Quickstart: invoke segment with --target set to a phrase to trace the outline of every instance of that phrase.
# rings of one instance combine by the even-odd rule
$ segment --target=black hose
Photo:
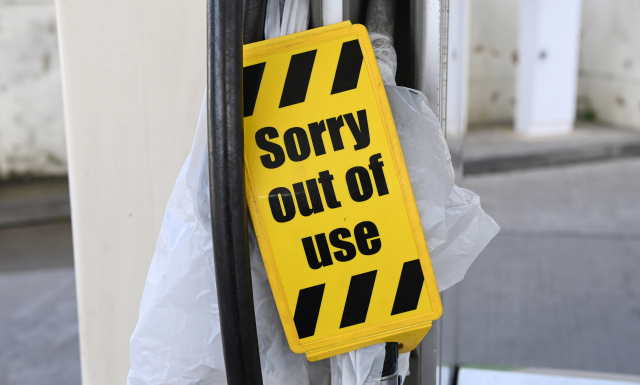
[[[365,23],[369,33],[379,33],[389,37],[393,42],[396,7],[396,0],[369,0],[367,7],[366,17],[366,21]]]
[[[245,199],[243,141],[242,87],[243,54],[242,47],[243,25],[242,2],[233,0],[209,0],[207,20],[208,32],[208,118],[210,189],[215,271],[223,350],[227,380],[227,384],[262,384],[262,378],[254,311],[247,236],[247,216]]]
[[[386,343],[385,348],[385,357],[382,374],[383,377],[397,373],[398,367],[397,363],[398,351],[398,343]]]
[[[264,26],[266,6],[266,0],[243,0],[243,43],[247,44],[263,40],[264,32]]]
[[[381,384],[389,385],[394,384],[398,384],[398,343],[393,342],[391,343],[385,343],[385,355],[381,377]]]
[[[396,7],[396,0],[368,0],[366,16],[366,26],[369,33],[378,33],[387,36],[393,43]],[[385,357],[383,369],[381,376],[382,380],[381,384],[398,384],[398,344],[394,342],[385,344]]]
[[[323,0],[310,0],[309,9],[309,21],[310,29],[321,27],[323,26]]]

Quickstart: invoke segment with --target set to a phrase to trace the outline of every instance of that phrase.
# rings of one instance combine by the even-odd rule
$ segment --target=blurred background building
[[[62,96],[61,77],[54,0],[2,0],[0,4],[0,178],[7,179],[28,175],[47,176],[59,176],[66,175],[66,158]]]
[[[0,145],[0,177],[4,180],[27,175],[40,176],[61,176],[66,174],[66,158],[60,69],[56,28],[55,6],[53,0],[1,0],[0,5]],[[575,105],[574,114],[579,120],[596,121],[611,126],[640,130],[640,54],[637,48],[640,44],[640,32],[636,20],[640,13],[640,3],[633,0],[586,0],[563,2],[577,4],[571,9],[557,8],[561,20],[573,19],[579,23],[579,39],[573,48],[570,43],[559,47],[561,51],[577,50],[576,89],[566,91],[575,93],[575,99],[567,104]],[[512,126],[516,120],[518,101],[518,74],[522,59],[521,44],[536,50],[538,62],[552,61],[556,52],[544,52],[546,41],[520,41],[523,20],[522,7],[536,1],[518,0],[460,0],[466,18],[461,25],[468,40],[465,53],[460,53],[468,72],[466,88],[468,126],[473,128],[499,125]],[[571,27],[563,23],[553,25],[552,37],[574,33]],[[565,11],[576,11],[576,15],[569,16]],[[532,11],[531,18],[537,17]]]
[[[576,104],[576,115],[581,119],[597,121],[621,127],[640,129],[640,67],[637,47],[640,42],[640,29],[636,26],[635,17],[640,11],[640,4],[632,0],[609,1],[605,0],[583,0],[581,12],[578,6],[579,34],[579,54],[577,78],[578,82]],[[470,0],[469,36],[469,125],[473,127],[500,124],[510,124],[514,123],[517,102],[518,70],[521,60],[519,38],[522,25],[521,8],[526,1],[500,0]],[[562,33],[566,25],[556,23],[557,33]],[[571,17],[559,10],[559,18],[565,20]],[[541,61],[552,58],[552,53],[546,58],[537,57]],[[537,53],[542,56],[542,45]]]
[[[451,133],[467,133],[464,149],[465,186],[481,194],[485,209],[504,229],[473,266],[461,286],[459,358],[465,364],[531,366],[640,375],[640,206],[634,193],[640,188],[640,1],[633,0],[450,0],[449,98],[457,98],[460,111],[449,110],[448,127]],[[71,234],[61,70],[55,5],[53,0],[0,0],[0,293],[0,384],[80,384],[78,328]],[[123,272],[118,295],[130,298],[125,316],[97,320],[94,310],[113,309],[114,302],[92,304],[82,316],[104,329],[82,332],[104,334],[93,342],[117,339],[118,355],[106,350],[102,362],[85,368],[85,382],[103,378],[123,384],[128,362],[128,337],[134,326],[145,273],[155,244],[164,205],[192,139],[205,81],[204,29],[204,3],[145,2],[158,5],[155,13],[136,8],[125,14],[115,12],[128,6],[124,0],[102,7],[109,21],[97,26],[88,15],[86,29],[98,37],[118,37],[108,41],[66,35],[69,47],[87,63],[130,61],[130,70],[76,75],[72,87],[99,75],[98,85],[123,77],[152,92],[150,98],[138,94],[126,110],[114,108],[108,125],[90,111],[92,101],[75,99],[73,108],[87,108],[85,125],[92,121],[110,131],[92,139],[124,143],[116,153],[102,154],[104,163],[136,151],[146,158],[148,173],[162,174],[162,183],[141,186],[123,162],[112,175],[94,177],[93,195],[121,193],[122,209],[108,208],[108,215],[132,218],[127,226],[117,230],[131,235],[121,246],[108,244],[109,229],[98,227],[86,230],[98,239],[93,245],[80,245],[84,253],[100,253],[105,271],[118,268],[110,263],[137,263],[134,273]],[[137,115],[140,132],[116,132],[117,117],[123,122],[150,105],[176,110],[173,121],[160,117]],[[163,147],[155,141],[154,127],[174,125],[175,146]],[[163,61],[170,48],[153,44],[152,34],[160,31],[170,47],[181,46],[181,57]],[[82,7],[60,0],[56,10],[64,17],[82,11]],[[100,58],[100,44],[117,44],[120,56]],[[197,72],[187,85],[163,75]],[[127,200],[129,191],[145,188],[146,201]],[[149,254],[136,259],[126,251],[141,243]],[[140,24],[147,29],[131,36],[117,35]],[[185,29],[180,18],[199,21]],[[108,89],[108,98],[117,99],[118,89]],[[89,175],[91,170],[79,168],[76,175]],[[185,43],[179,39],[194,35],[200,37]],[[96,275],[89,277],[95,283],[107,278]],[[100,94],[104,89],[98,86],[90,92]],[[138,219],[152,217],[151,225]]]

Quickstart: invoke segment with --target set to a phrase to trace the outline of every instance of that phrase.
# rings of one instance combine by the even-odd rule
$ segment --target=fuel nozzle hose
[[[390,343],[386,343],[385,348],[385,355],[382,373],[381,374],[380,385],[401,385],[401,380],[398,376],[398,343],[394,342]]]

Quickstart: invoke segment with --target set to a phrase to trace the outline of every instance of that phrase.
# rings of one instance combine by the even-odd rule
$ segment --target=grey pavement
[[[640,187],[640,159],[619,159],[613,161],[468,176],[463,184],[480,195],[485,209],[504,229],[474,263],[460,287],[460,359],[463,363],[488,365],[539,367],[640,374],[640,200],[636,197]],[[70,224],[50,215],[49,224],[0,228],[0,385],[33,384],[69,385],[80,384],[78,336]],[[44,200],[64,194],[64,185],[42,190],[31,185],[32,190],[0,189],[0,203],[23,198]]]
[[[77,316],[70,222],[35,226],[0,229],[0,296],[0,385],[75,385],[81,383]]]
[[[640,374],[640,199],[640,159],[623,159],[614,161],[465,177],[464,186],[480,194],[484,208],[504,229],[488,246],[469,270],[461,286],[459,355],[463,363],[496,366],[523,366]]]
[[[27,182],[6,182],[0,183],[0,228],[30,225],[55,222],[62,222],[70,220],[70,206],[68,182],[65,178],[53,178],[51,179],[40,179]]]
[[[57,268],[48,270],[25,271],[8,273],[4,272],[0,273],[0,290],[3,294],[3,299],[0,303],[0,383],[4,385],[77,385],[81,384],[77,316],[73,268]]]
[[[40,384],[63,385],[81,384],[77,312],[70,217],[69,190],[66,178],[53,178],[28,181],[2,182],[0,186],[0,367],[0,385],[32,385]]]
[[[71,226],[70,222],[62,222],[42,225],[0,229],[0,273],[8,273],[17,271],[38,270],[56,268],[73,268],[73,260]]]
[[[464,168],[467,175],[501,171],[597,161],[628,157],[640,156],[640,132],[612,127],[594,123],[578,122],[574,131],[569,135],[540,137],[531,138],[517,134],[511,126],[499,126],[479,127],[470,129],[464,143]]]

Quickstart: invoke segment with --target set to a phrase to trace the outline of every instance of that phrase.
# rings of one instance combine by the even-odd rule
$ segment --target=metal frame
[[[447,119],[447,88],[449,0],[411,0],[411,45],[414,49],[415,71],[415,87],[426,95],[432,109],[438,118],[442,128],[446,133]],[[457,370],[458,306],[459,288],[455,286],[441,294],[444,311],[443,316],[435,322],[431,330],[411,356],[411,375],[407,378],[406,385],[449,385],[455,383]],[[451,146],[456,149],[461,147]]]

